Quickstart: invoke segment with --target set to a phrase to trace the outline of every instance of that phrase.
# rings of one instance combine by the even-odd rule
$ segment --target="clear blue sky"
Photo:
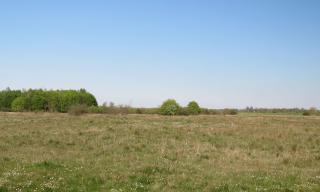
[[[99,102],[113,101],[117,104],[130,104],[134,106],[158,106],[166,98],[174,98],[183,105],[190,100],[197,100],[201,106],[217,108],[254,106],[259,107],[320,107],[320,1],[316,0],[139,0],[56,0],[52,1],[38,0],[2,0],[0,4],[0,90],[9,87],[15,89],[27,88],[72,89],[84,88],[96,95]]]

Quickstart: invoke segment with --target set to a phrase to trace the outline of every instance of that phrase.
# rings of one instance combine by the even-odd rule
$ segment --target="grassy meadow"
[[[58,113],[0,113],[0,192],[13,191],[108,191],[116,192],[129,191],[252,191],[320,191],[320,116],[308,117],[293,115],[260,115],[241,114],[234,116],[212,115],[188,116],[130,115],[89,114],[81,116],[75,116]]]

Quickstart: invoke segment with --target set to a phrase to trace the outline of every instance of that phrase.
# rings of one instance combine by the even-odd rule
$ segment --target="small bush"
[[[197,115],[201,113],[201,109],[198,104],[197,102],[193,101],[189,102],[189,103],[187,107],[188,114],[193,115]]]
[[[309,111],[304,111],[303,114],[303,116],[311,116],[311,112]]]
[[[158,114],[159,113],[159,109],[157,108],[143,108],[142,111],[143,114]]]
[[[189,109],[184,107],[180,107],[178,113],[178,115],[186,115],[184,116],[190,115],[189,110]]]
[[[141,108],[137,108],[135,113],[138,114],[143,114],[143,110]]]
[[[103,107],[97,106],[90,106],[88,109],[88,113],[103,113],[104,111]]]
[[[201,111],[202,114],[209,115],[210,114],[209,109],[205,108],[202,108]]]
[[[173,99],[169,99],[165,101],[164,101],[159,110],[159,113],[162,115],[176,115],[178,114],[180,109],[180,105]]]
[[[238,110],[236,109],[224,109],[223,111],[223,115],[237,115],[238,114]]]
[[[214,109],[202,108],[201,110],[201,114],[210,115],[218,115],[219,113],[219,111]]]
[[[230,111],[230,115],[237,115],[238,114],[238,110],[236,109],[231,109]]]
[[[77,115],[75,116],[81,115],[87,113],[88,113],[88,109],[87,105],[81,104],[77,105],[74,105],[69,108],[68,113],[72,115]]]
[[[320,115],[320,111],[318,110],[316,109],[318,108],[312,107],[308,110],[304,110],[302,114],[304,115],[302,116],[307,116]]]

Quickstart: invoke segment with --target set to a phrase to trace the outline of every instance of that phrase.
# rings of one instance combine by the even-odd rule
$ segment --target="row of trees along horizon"
[[[5,90],[0,91],[0,111],[17,112],[25,112],[29,111],[40,112],[61,112],[63,113],[68,112],[77,115],[85,113],[95,113],[118,114],[146,114],[177,115],[193,115],[206,114],[215,115],[219,114],[230,115],[235,115],[239,112],[251,113],[290,114],[316,115],[320,114],[316,108],[312,108],[308,110],[296,108],[289,109],[283,108],[274,109],[248,107],[245,109],[213,109],[201,108],[196,101],[190,101],[186,107],[183,107],[173,99],[169,99],[163,102],[161,106],[157,108],[136,108],[125,105],[115,105],[111,101],[109,104],[105,103],[99,107],[95,96],[84,89],[76,90],[48,90],[40,89],[18,90],[12,90],[8,88]]]

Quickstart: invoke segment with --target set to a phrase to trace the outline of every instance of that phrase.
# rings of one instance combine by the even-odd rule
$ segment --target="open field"
[[[0,191],[144,191],[320,191],[320,117],[244,115],[232,116],[209,116],[167,117],[155,115],[95,115],[73,116],[65,114],[41,113],[0,113]]]

